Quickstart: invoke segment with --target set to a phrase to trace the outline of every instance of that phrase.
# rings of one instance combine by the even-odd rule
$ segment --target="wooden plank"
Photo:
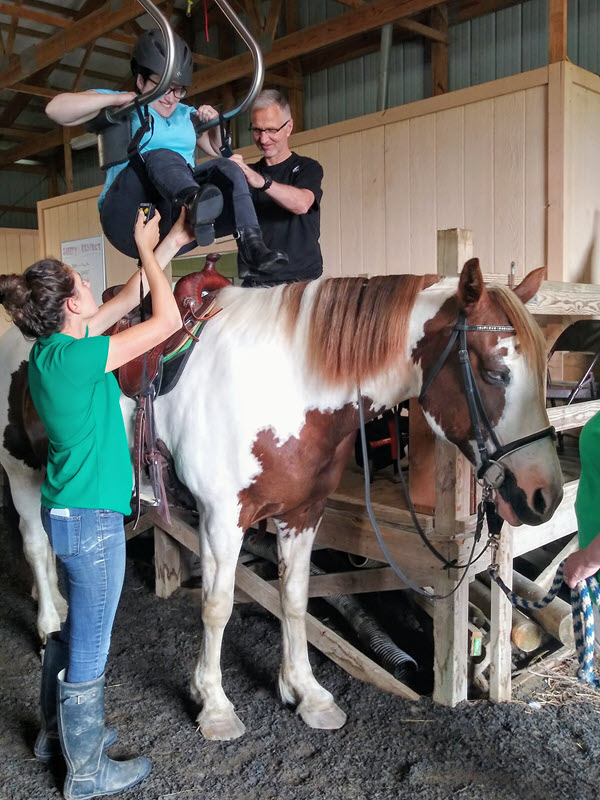
[[[551,588],[558,568],[561,562],[570,555],[579,549],[579,537],[576,533],[548,565],[541,571],[534,581],[542,590],[547,591]]]
[[[373,568],[321,575],[314,575],[309,578],[308,597],[324,597],[342,594],[354,594],[400,590],[408,587],[396,576],[391,567],[386,566]]]
[[[362,173],[359,167],[362,158],[361,143],[361,134],[354,134],[346,136],[342,136],[339,141],[340,173],[340,214],[343,221],[343,234],[341,244],[341,259],[343,276],[355,276],[368,273],[369,265],[363,264],[363,222],[360,198],[362,194]]]
[[[534,267],[543,266],[547,263],[546,251],[547,187],[547,135],[548,93],[546,87],[536,87],[525,92],[525,165],[524,225],[525,233],[524,263],[516,270],[516,276],[521,276]]]
[[[331,277],[340,277],[342,273],[341,254],[341,208],[339,154],[339,143],[337,139],[333,139],[319,143],[318,159],[323,169],[324,175],[322,184],[323,192],[323,202],[321,208],[321,232],[320,243],[323,257],[324,269],[324,275]]]
[[[412,271],[417,274],[436,272],[436,240],[434,219],[436,214],[435,195],[436,178],[435,173],[435,116],[412,119],[410,123],[410,180],[407,189],[410,195],[411,207],[411,236],[410,240]]]
[[[404,274],[414,272],[411,261],[410,232],[411,232],[410,197],[406,189],[410,179],[410,146],[409,133],[410,123],[405,121],[384,125],[385,140],[384,147],[386,180],[384,185],[385,199],[386,274]]]
[[[434,684],[433,701],[446,706],[453,707],[467,698],[468,619],[468,579],[463,580],[459,587],[457,581],[445,572],[445,576],[434,584],[436,594],[447,597],[435,601],[433,610],[434,630]]]
[[[457,108],[443,111],[435,115],[436,143],[436,187],[435,191],[436,213],[435,222],[437,230],[465,228],[465,183],[464,108]]]
[[[305,614],[307,640],[351,675],[378,688],[401,697],[412,700],[417,700],[421,697],[407,686],[396,679],[384,669],[359,651],[314,617],[307,613]],[[282,612],[277,590],[261,579],[244,565],[239,564],[236,571],[236,586],[281,620]]]
[[[600,400],[596,400],[564,406],[547,409],[548,417],[550,422],[559,432],[575,428],[581,427],[600,411]]]
[[[524,203],[525,181],[524,158],[525,94],[521,92],[496,99],[494,103],[495,112],[494,139],[494,208],[502,213],[496,213],[494,223],[494,250],[495,256],[494,271],[507,273],[510,269],[511,262],[515,262],[516,268],[522,275],[524,259]]]
[[[365,271],[370,275],[378,275],[387,273],[386,266],[387,262],[385,232],[385,186],[386,182],[384,140],[384,129],[382,127],[362,132],[361,137],[361,158],[360,163],[362,191],[361,199],[362,217],[361,225],[362,233],[362,263]]]
[[[566,238],[565,209],[569,207],[570,197],[566,195],[567,183],[566,138],[567,134],[567,113],[568,103],[566,74],[564,61],[549,65],[548,72],[548,141],[547,164],[547,199],[548,205],[547,228],[547,243],[546,247],[548,268],[547,277],[552,280],[564,280],[568,242]]]

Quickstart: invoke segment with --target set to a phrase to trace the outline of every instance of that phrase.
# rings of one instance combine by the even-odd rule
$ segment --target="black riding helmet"
[[[140,72],[146,71],[153,74],[162,75],[164,71],[166,58],[166,46],[162,32],[157,27],[144,32],[138,39],[133,49],[131,61],[131,69],[135,78]],[[183,86],[188,86],[192,83],[193,63],[192,54],[189,47],[178,35],[174,34],[175,46],[175,69],[171,81],[176,84]]]

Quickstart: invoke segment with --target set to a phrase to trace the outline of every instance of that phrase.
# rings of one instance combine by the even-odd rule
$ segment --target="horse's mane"
[[[282,290],[279,313],[289,338],[293,338],[300,325],[306,345],[306,361],[309,371],[331,385],[347,384],[357,380],[366,380],[390,366],[406,348],[410,315],[419,292],[438,281],[440,277],[433,275],[389,275],[368,279],[357,277],[323,279],[317,282],[288,284]],[[488,286],[492,301],[499,306],[515,329],[521,351],[528,364],[541,377],[545,375],[546,345],[539,326],[513,291],[502,285]]]
[[[306,349],[307,365],[310,371],[331,384],[337,385],[367,379],[386,368],[405,350],[410,316],[418,292],[440,279],[436,276],[394,275],[374,277],[368,280],[361,278],[331,278],[320,281],[312,297]],[[301,308],[307,283],[286,285],[282,298],[282,307],[285,317],[288,334],[293,335],[301,315]]]
[[[534,318],[514,292],[506,286],[500,285],[488,286],[488,291],[493,301],[497,303],[508,318],[510,322],[514,327],[519,344],[519,348],[531,369],[539,376],[542,384],[546,374],[547,346],[541,330]]]

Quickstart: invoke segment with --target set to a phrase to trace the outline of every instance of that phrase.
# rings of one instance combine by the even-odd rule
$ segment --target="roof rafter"
[[[14,82],[22,81],[39,70],[56,62],[66,53],[86,45],[143,13],[143,9],[136,0],[110,0],[95,11],[71,24],[63,31],[58,32],[39,44],[22,52],[15,63],[0,65],[5,70],[0,76],[0,89],[10,87]],[[166,0],[155,0],[159,6]]]
[[[355,35],[375,28],[437,5],[440,0],[375,0],[363,7],[290,34],[275,40],[272,49],[264,55],[265,66],[269,67],[307,54]],[[189,94],[193,95],[210,88],[222,85],[250,73],[252,69],[252,58],[250,52],[233,57],[219,65],[202,70],[195,75]]]

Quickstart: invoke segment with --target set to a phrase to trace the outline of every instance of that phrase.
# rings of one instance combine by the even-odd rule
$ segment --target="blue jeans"
[[[50,510],[43,506],[41,510],[42,523],[55,554],[62,564],[65,586],[69,607],[67,619],[61,631],[60,638],[69,645],[69,662],[68,681],[75,683],[93,680],[103,674],[109,650],[112,628],[124,580],[125,566],[125,535],[122,514],[108,510],[76,508]]]

